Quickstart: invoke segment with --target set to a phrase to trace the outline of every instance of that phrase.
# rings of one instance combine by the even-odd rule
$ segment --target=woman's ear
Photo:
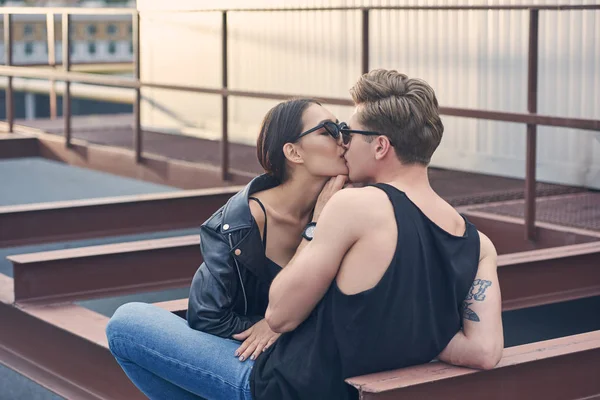
[[[391,144],[388,137],[382,135],[377,137],[374,142],[375,146],[375,156],[376,160],[379,160],[384,158],[392,148]]]
[[[286,143],[283,147],[283,153],[287,160],[295,164],[303,164],[304,162],[303,158],[298,149],[296,145],[292,143]]]

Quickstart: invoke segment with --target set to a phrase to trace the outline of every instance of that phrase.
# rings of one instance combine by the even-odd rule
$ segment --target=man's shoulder
[[[336,193],[330,201],[337,207],[352,207],[353,211],[370,213],[375,210],[373,206],[382,204],[389,201],[384,191],[372,186],[367,186],[359,188],[346,188]]]
[[[389,217],[390,209],[393,217],[393,208],[385,192],[375,187],[369,186],[360,188],[347,188],[339,191],[332,197],[327,205],[327,212],[335,218],[363,224],[379,223],[380,219]]]

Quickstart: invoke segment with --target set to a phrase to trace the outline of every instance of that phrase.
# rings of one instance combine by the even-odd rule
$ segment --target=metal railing
[[[370,43],[369,30],[370,10],[423,11],[443,10],[447,11],[500,10],[529,10],[528,80],[527,89],[527,113],[516,113],[464,108],[440,107],[440,113],[444,115],[497,121],[523,123],[527,125],[525,191],[525,238],[535,240],[536,154],[537,125],[600,131],[600,120],[537,115],[539,12],[544,11],[585,10],[600,10],[600,5],[511,5],[507,6],[398,6],[297,8],[255,9],[245,8],[169,11],[186,13],[190,12],[221,13],[222,43],[222,81],[220,89],[189,85],[178,85],[143,82],[140,78],[140,56],[139,25],[140,15],[138,10],[110,9],[50,8],[1,8],[0,13],[4,14],[5,55],[6,65],[0,67],[0,75],[9,77],[6,92],[6,111],[9,133],[14,129],[13,77],[41,78],[53,81],[64,81],[63,110],[65,146],[71,147],[71,103],[70,82],[78,82],[106,86],[129,88],[135,90],[134,107],[134,149],[136,162],[143,162],[143,133],[141,129],[141,88],[156,88],[218,95],[222,97],[221,175],[223,180],[229,180],[228,100],[230,96],[265,99],[282,100],[299,95],[235,90],[228,88],[228,37],[227,18],[229,13],[255,12],[360,11],[362,16],[361,70],[364,74],[370,69],[369,50]],[[132,20],[134,79],[101,76],[71,71],[69,48],[69,23],[71,14],[116,15],[131,15]],[[54,15],[62,15],[62,48],[63,54],[62,71],[12,65],[12,51],[11,18],[12,14],[45,14],[47,18],[49,49],[49,65],[56,65],[54,58]],[[318,99],[326,104],[353,105],[350,99],[324,97]]]

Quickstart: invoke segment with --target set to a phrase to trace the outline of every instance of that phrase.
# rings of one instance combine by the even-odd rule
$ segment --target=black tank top
[[[461,328],[461,304],[465,298],[477,272],[480,249],[479,236],[475,227],[465,219],[466,229],[463,236],[451,235],[434,223],[402,192],[388,184],[375,184],[387,194],[393,206],[398,230],[397,246],[391,263],[379,282],[371,289],[352,295],[343,294],[334,281],[322,300],[308,317],[296,330],[282,335],[275,344],[258,358],[253,368],[251,382],[253,397],[257,400],[273,399],[340,400],[357,398],[357,392],[343,381],[351,377],[429,362],[438,355]]]

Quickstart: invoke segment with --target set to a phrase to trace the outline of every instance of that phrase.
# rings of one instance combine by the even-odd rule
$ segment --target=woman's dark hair
[[[257,142],[257,156],[260,163],[266,173],[276,178],[279,182],[283,182],[287,179],[286,168],[286,160],[283,150],[283,146],[287,143],[294,143],[302,131],[303,126],[302,119],[303,112],[312,104],[321,104],[315,100],[306,98],[294,99],[280,103],[271,109],[265,116],[262,122],[259,136]]]

